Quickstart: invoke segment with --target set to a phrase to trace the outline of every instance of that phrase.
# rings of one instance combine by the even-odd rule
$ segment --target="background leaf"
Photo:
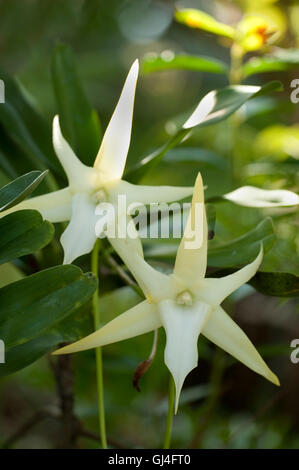
[[[142,72],[146,74],[154,72],[172,69],[180,69],[197,71],[201,71],[219,74],[225,74],[229,71],[227,65],[219,60],[213,58],[200,56],[184,55],[175,55],[169,58],[165,58],[161,55],[157,57],[145,56],[142,62]]]
[[[200,29],[219,35],[227,37],[232,39],[235,35],[235,31],[232,27],[225,24],[219,22],[211,16],[204,12],[200,10],[189,8],[191,9],[180,9],[175,12],[175,17],[178,22],[182,23],[191,28],[196,28]]]
[[[294,274],[290,273],[276,272],[259,272],[251,279],[250,284],[254,287],[260,292],[266,295],[282,297],[299,297],[299,277]]]
[[[275,72],[286,71],[292,69],[298,69],[299,63],[299,49],[293,49],[287,50],[279,49],[275,54],[258,57],[254,57],[245,63],[242,68],[244,76],[245,77],[255,74],[271,72]]]
[[[208,252],[208,267],[222,267],[239,266],[251,262],[258,254],[261,243],[263,243],[263,247],[265,252],[270,249],[275,241],[276,237],[273,226],[272,219],[268,217],[258,224],[255,228],[238,238],[214,248],[210,248]]]
[[[55,49],[52,60],[52,72],[53,82],[63,134],[83,163],[92,166],[99,148],[101,135],[99,120],[97,112],[91,107],[85,94],[76,69],[75,61],[71,48],[60,43]]]
[[[273,81],[262,87],[240,85],[230,86],[210,92],[211,100],[211,104],[209,112],[202,118],[198,120],[194,118],[194,123],[187,129],[180,127],[170,139],[161,147],[143,159],[134,167],[126,173],[126,179],[135,183],[141,181],[144,176],[155,168],[162,160],[168,151],[176,146],[189,136],[192,131],[201,127],[212,125],[226,119],[230,116],[249,100],[257,96],[261,96],[274,91],[281,90],[281,83],[278,81]]]

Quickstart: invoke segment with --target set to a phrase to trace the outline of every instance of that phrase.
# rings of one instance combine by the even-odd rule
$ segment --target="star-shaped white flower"
[[[95,208],[99,202],[111,202],[116,208],[118,195],[125,195],[127,207],[132,203],[148,204],[152,202],[169,202],[182,199],[192,194],[194,188],[188,187],[154,186],[137,186],[122,180],[131,138],[131,134],[135,92],[138,75],[138,60],[133,63],[124,85],[121,95],[106,131],[93,167],[86,166],[77,157],[61,133],[58,115],[53,120],[53,143],[55,150],[68,178],[69,185],[64,189],[51,193],[26,200],[1,214],[3,216],[14,211],[24,209],[35,209],[41,212],[44,218],[52,222],[70,221],[61,238],[61,242],[64,249],[64,263],[70,263],[78,257],[91,251],[97,238],[95,228],[98,218],[95,213]],[[141,241],[137,238],[129,240],[132,249],[142,255]]]
[[[138,253],[127,253],[126,241],[114,239],[112,243],[131,271],[144,292],[146,300],[117,317],[94,333],[74,343],[59,350],[55,353],[62,354],[75,352],[109,344],[149,332],[163,326],[166,332],[165,362],[174,379],[176,387],[176,395],[175,410],[177,410],[181,388],[188,373],[197,366],[198,359],[197,342],[200,333],[253,370],[278,386],[280,382],[263,360],[247,336],[223,309],[221,305],[224,299],[253,277],[261,263],[263,255],[262,248],[254,261],[231,275],[220,278],[205,278],[207,262],[207,247],[208,233],[206,216],[204,208],[204,193],[201,175],[199,174],[196,181],[191,208],[187,225],[177,253],[174,270],[170,276],[153,269]],[[196,211],[199,206],[203,207],[200,225],[198,221]],[[197,240],[201,240],[200,246],[195,247],[191,246]]]

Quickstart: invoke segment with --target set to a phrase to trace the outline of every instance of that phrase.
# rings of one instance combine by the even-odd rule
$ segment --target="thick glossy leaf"
[[[273,81],[262,87],[241,85],[230,86],[209,93],[208,113],[203,113],[199,118],[194,111],[188,121],[188,128],[181,127],[163,146],[144,158],[134,167],[126,173],[126,179],[132,182],[136,183],[144,177],[146,173],[153,170],[161,161],[169,150],[175,147],[190,135],[193,129],[206,126],[211,125],[226,119],[230,116],[249,100],[257,96],[261,96],[267,93],[274,91],[281,90],[281,83],[277,81]],[[204,103],[204,109],[208,103]]]
[[[54,226],[49,222],[43,220],[39,212],[32,210],[24,210],[12,213],[0,219],[0,263],[10,261],[16,258],[30,254],[42,248],[50,242],[54,234]]]
[[[204,12],[200,10],[189,8],[185,9],[180,9],[175,12],[175,17],[178,22],[182,23],[191,28],[196,28],[204,30],[212,33],[218,35],[227,37],[233,39],[235,35],[235,29],[227,25],[219,22],[211,16]]]
[[[77,267],[68,265],[48,269],[33,275],[0,289],[0,301],[2,306],[0,314],[0,337],[5,341],[6,364],[0,365],[0,376],[16,371],[26,366],[47,352],[56,347],[59,343],[76,340],[90,331],[89,317],[82,310],[95,291],[97,284],[96,278],[90,273],[85,274]]]
[[[80,80],[77,71],[74,58],[71,50],[68,46],[62,45],[58,45],[55,50],[52,61],[52,72],[53,82],[63,134],[83,162],[88,165],[92,165],[97,154],[100,143],[101,134],[98,116],[95,110],[92,109],[85,94]]]
[[[41,182],[46,175],[47,171],[42,172],[38,171],[33,171],[21,176],[0,189],[0,212],[14,206],[23,200],[32,193],[35,189]]]
[[[265,252],[271,248],[276,238],[271,218],[266,218],[253,229],[242,236],[229,242],[217,247],[209,249],[208,256],[208,266],[213,267],[231,267],[246,264],[252,261],[256,256],[259,251],[261,243],[263,243],[263,247]]]
[[[24,278],[25,274],[16,266],[12,262],[8,262],[0,265],[0,288],[5,286],[11,283],[19,280],[23,278]]]
[[[251,279],[250,284],[254,287],[260,292],[267,295],[282,297],[295,297],[299,296],[299,277],[294,274],[290,273],[278,272],[259,272]]]
[[[188,55],[166,55],[162,53],[160,56],[155,57],[147,56],[143,59],[142,66],[142,70],[144,74],[160,71],[172,69],[180,69],[197,71],[201,71],[219,74],[226,74],[228,70],[227,65],[219,60],[213,58]]]
[[[243,65],[243,73],[244,77],[246,77],[255,74],[271,72],[287,71],[288,70],[298,68],[299,62],[299,49],[295,49],[287,50],[280,49],[275,53],[268,56],[259,57],[255,57],[251,59]]]
[[[92,331],[92,321],[86,308],[83,308],[77,314],[77,310],[67,318],[48,330],[42,335],[23,344],[8,349],[5,356],[6,362],[0,365],[0,377],[13,373],[31,364],[41,357],[59,347],[60,343],[73,342],[91,333]]]

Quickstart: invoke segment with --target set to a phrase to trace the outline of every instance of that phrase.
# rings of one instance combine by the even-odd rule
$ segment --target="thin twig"
[[[125,283],[133,289],[134,289],[136,293],[142,297],[144,297],[144,295],[141,289],[134,281],[125,271],[116,261],[111,255],[106,252],[104,252],[104,256],[106,260],[111,267],[121,278]]]
[[[39,410],[32,416],[15,432],[8,438],[4,442],[2,445],[2,449],[8,449],[16,442],[29,432],[32,428],[43,420],[47,418],[57,419],[60,416],[48,410]]]
[[[76,421],[74,414],[74,404],[73,381],[73,374],[71,356],[67,355],[60,355],[55,362],[49,355],[49,360],[56,382],[57,391],[60,402],[61,417],[64,428],[64,440],[62,444],[62,448],[72,448],[76,447],[76,430],[74,425]]]

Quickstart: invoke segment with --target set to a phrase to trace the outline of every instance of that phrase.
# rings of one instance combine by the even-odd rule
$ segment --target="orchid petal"
[[[120,179],[123,174],[130,143],[134,105],[135,92],[139,69],[138,60],[133,63],[126,80],[118,102],[109,124],[104,135],[99,151],[93,166],[99,170],[110,180]]]
[[[118,194],[124,194],[126,197],[127,207],[131,204],[138,204],[138,203],[146,205],[152,203],[166,203],[174,201],[179,201],[193,194],[193,187],[185,187],[163,186],[153,186],[137,185],[131,184],[125,181],[121,181],[117,188],[118,190]]]
[[[208,115],[213,109],[216,103],[216,93],[215,91],[211,91],[206,95],[204,96],[192,114],[184,124],[183,127],[184,129],[188,129],[198,125],[205,120],[205,119]]]
[[[229,296],[233,292],[249,281],[256,273],[259,267],[262,262],[263,256],[263,247],[261,246],[259,253],[255,260],[241,269],[232,274],[221,278],[207,278],[203,280],[199,287],[197,294],[202,297],[205,301],[209,302],[213,305],[221,304],[225,298]]]
[[[169,276],[156,270],[145,261],[138,253],[131,250],[132,242],[130,239],[110,239],[110,242],[131,272],[150,303],[154,301],[158,303],[162,298],[174,295],[174,291],[173,284]]]
[[[78,341],[70,345],[64,347],[53,353],[54,354],[67,354],[102,346],[131,338],[135,336],[141,335],[154,330],[161,326],[161,321],[154,305],[150,305],[147,301],[143,301],[129,310],[115,318],[97,331]]]
[[[194,284],[195,279],[200,279],[204,277],[206,271],[207,261],[207,243],[208,233],[207,222],[204,204],[204,192],[202,179],[200,173],[199,173],[196,180],[193,196],[191,208],[183,236],[178,249],[175,263],[174,274],[180,278],[183,279],[190,285]]]
[[[130,216],[123,214],[124,215],[119,215],[118,220],[116,223],[115,232],[115,237],[108,237],[111,244],[115,250],[127,265],[127,258],[133,254],[137,254],[143,259],[143,249],[142,244],[137,231],[133,220]],[[118,234],[118,229],[121,231]],[[128,235],[127,231],[131,232]]]
[[[197,366],[198,360],[198,354],[197,345],[198,337],[209,317],[211,310],[209,305],[202,302],[195,302],[192,306],[178,305],[174,300],[163,300],[158,306],[163,326],[166,332],[166,344],[164,356],[165,362],[173,377],[176,387],[175,414],[177,411],[180,394],[185,379],[189,372]]]
[[[241,329],[221,307],[217,307],[211,314],[201,333],[209,340],[230,354],[238,360],[257,373],[263,376],[275,385],[279,385],[279,380],[275,374],[271,371],[245,333]]]
[[[24,210],[29,209],[38,210],[42,214],[43,218],[48,220],[53,223],[57,222],[61,222],[65,221],[70,220],[71,216],[72,206],[72,197],[69,188],[64,188],[64,189],[47,194],[42,195],[31,198],[23,201],[11,208],[6,210],[1,213],[1,217],[13,212],[20,210]]]
[[[84,165],[75,154],[70,146],[63,136],[61,130],[59,121],[59,117],[56,115],[53,120],[53,144],[55,151],[64,170],[67,176],[70,185],[79,186],[81,187],[84,183],[88,189],[88,182],[91,177],[92,169]],[[87,176],[87,182],[85,174]]]
[[[95,205],[92,203],[87,195],[83,193],[78,193],[73,196],[72,205],[72,214],[70,222],[62,235],[60,240],[64,250],[64,264],[69,264],[78,257],[91,251],[97,239],[95,231],[95,227],[97,219],[95,213]]]
[[[299,204],[299,196],[295,193],[291,191],[285,190],[266,190],[259,188],[251,186],[245,186],[237,189],[225,195],[222,197],[234,203],[244,206],[251,207],[279,207],[297,205]]]

